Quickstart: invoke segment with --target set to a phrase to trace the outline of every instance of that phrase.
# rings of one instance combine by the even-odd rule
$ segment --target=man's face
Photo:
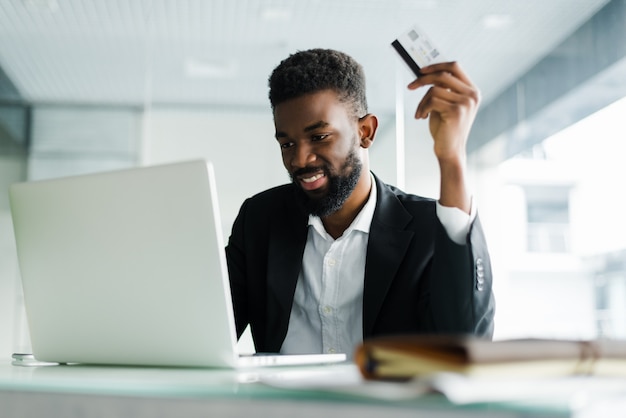
[[[283,163],[298,191],[298,195],[310,213],[321,217],[329,215],[341,208],[354,189],[360,177],[362,165],[359,150],[360,139],[358,129],[358,120],[352,113],[349,105],[339,101],[335,92],[330,90],[325,90],[286,101],[276,106],[274,110],[274,117],[277,139],[281,148]]]

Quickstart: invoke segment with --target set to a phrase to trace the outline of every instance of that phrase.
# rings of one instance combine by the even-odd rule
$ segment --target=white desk
[[[278,388],[259,382],[259,377],[266,373],[294,370],[293,368],[254,370],[239,372],[228,370],[74,366],[30,367],[12,366],[9,361],[0,362],[0,418],[60,417],[137,417],[191,417],[280,417],[299,418],[340,417],[379,418],[388,416],[397,417],[507,417],[575,417],[566,405],[525,406],[506,404],[480,404],[465,406],[453,405],[440,395],[432,394],[408,399],[391,401],[331,391]],[[331,370],[338,373],[354,373],[354,365],[343,365],[301,368],[297,370],[324,371]]]

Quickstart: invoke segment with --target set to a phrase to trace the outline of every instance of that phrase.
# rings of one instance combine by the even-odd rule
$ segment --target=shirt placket
[[[341,261],[339,257],[341,241],[337,240],[332,243],[323,258],[322,279],[322,289],[319,307],[319,313],[321,321],[323,351],[326,353],[336,353],[340,348],[337,333],[337,301],[338,279],[341,265]]]

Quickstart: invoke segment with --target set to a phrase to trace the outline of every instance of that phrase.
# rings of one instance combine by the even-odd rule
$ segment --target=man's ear
[[[372,114],[367,114],[360,118],[359,121],[360,147],[366,149],[370,147],[374,141],[375,135],[378,125],[378,121],[376,116]]]

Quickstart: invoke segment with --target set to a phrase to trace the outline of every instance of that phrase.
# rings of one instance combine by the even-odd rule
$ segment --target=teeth
[[[302,181],[306,183],[311,183],[315,181],[323,176],[323,174],[318,174],[312,177],[306,178],[302,178]]]

